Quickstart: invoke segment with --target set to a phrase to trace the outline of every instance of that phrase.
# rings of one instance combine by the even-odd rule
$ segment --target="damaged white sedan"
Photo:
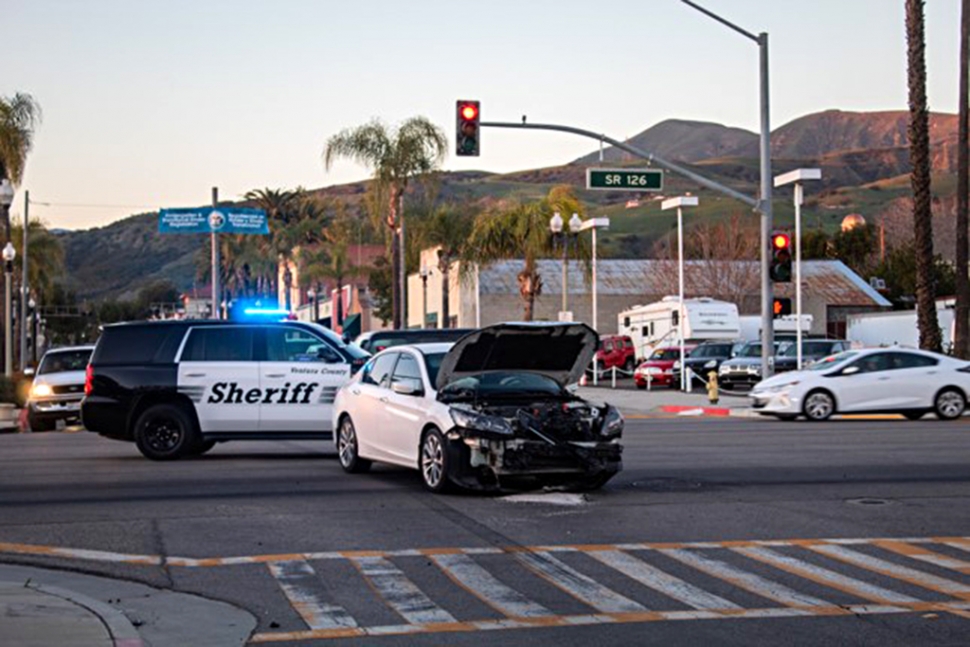
[[[439,493],[455,485],[473,489],[494,490],[531,482],[584,490],[599,488],[621,470],[623,418],[615,407],[590,404],[569,392],[566,386],[577,382],[596,351],[597,335],[588,325],[566,324],[500,324],[472,332],[454,344],[425,344],[394,347],[375,356],[338,393],[334,406],[335,442],[341,465],[348,472],[365,472],[374,461],[417,468],[427,489]]]

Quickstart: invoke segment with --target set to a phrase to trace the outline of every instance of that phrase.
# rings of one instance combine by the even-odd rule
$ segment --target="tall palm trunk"
[[[439,257],[438,268],[442,276],[442,285],[441,290],[442,294],[441,315],[442,324],[441,328],[450,328],[450,273],[451,256],[450,254],[439,251]]]
[[[970,121],[970,112],[968,104],[968,75],[970,71],[970,52],[967,47],[970,42],[970,0],[962,0],[959,56],[960,62],[958,98],[959,102],[958,133],[958,171],[956,233],[956,297],[954,343],[954,355],[963,359],[970,357],[970,283],[968,272],[970,268],[970,245],[968,239],[968,195],[970,180]]]
[[[520,294],[524,302],[523,316],[523,320],[527,322],[533,321],[534,317],[534,309],[536,297],[541,293],[542,281],[536,270],[536,265],[534,259],[527,259],[523,270],[518,274],[517,278],[519,286]]]
[[[335,308],[334,313],[333,330],[337,330],[341,328],[344,317],[343,312],[342,294],[343,280],[343,275],[337,275],[335,280],[336,286]]]
[[[390,191],[389,210],[387,221],[391,234],[391,277],[392,299],[392,320],[394,329],[401,329],[406,327],[406,323],[403,319],[403,312],[402,303],[404,298],[401,289],[400,273],[403,261],[401,220],[402,215],[400,211],[403,201],[403,190],[399,190],[396,186],[392,186]]]
[[[908,76],[910,121],[909,126],[910,154],[912,167],[911,180],[914,202],[913,216],[916,253],[916,298],[920,348],[939,352],[942,347],[941,333],[938,323],[935,300],[931,199],[930,159],[926,89],[925,46],[923,0],[905,0],[908,50]]]

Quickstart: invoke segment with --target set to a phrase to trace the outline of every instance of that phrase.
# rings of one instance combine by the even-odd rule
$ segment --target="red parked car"
[[[632,340],[629,336],[604,336],[600,338],[600,343],[595,355],[596,365],[600,371],[608,370],[615,366],[628,374],[632,373],[636,365],[635,349]]]
[[[680,360],[680,346],[659,347],[653,351],[647,360],[640,364],[633,375],[638,389],[646,389],[648,384],[647,377],[650,377],[651,386],[668,386],[672,388],[679,386],[672,380],[674,363]],[[685,358],[695,348],[696,344],[685,345]]]

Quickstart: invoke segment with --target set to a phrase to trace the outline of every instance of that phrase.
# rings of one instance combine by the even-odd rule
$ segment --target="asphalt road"
[[[416,472],[379,466],[367,475],[345,475],[327,445],[307,442],[229,443],[200,458],[169,463],[146,462],[132,446],[81,432],[0,436],[0,561],[58,567],[123,578],[222,600],[246,609],[258,618],[254,644],[480,644],[793,645],[953,645],[970,643],[970,538],[970,494],[970,422],[844,421],[819,425],[743,419],[653,419],[628,421],[624,471],[603,490],[581,498],[538,492],[538,504],[496,496],[430,495],[422,489]]]

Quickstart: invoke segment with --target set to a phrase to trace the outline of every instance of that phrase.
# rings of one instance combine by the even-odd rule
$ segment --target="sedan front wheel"
[[[435,493],[441,493],[447,490],[450,484],[448,476],[449,464],[443,436],[439,430],[432,428],[424,435],[420,455],[420,470],[423,483],[428,490]]]
[[[827,391],[814,391],[806,397],[803,408],[803,412],[807,419],[811,421],[825,421],[835,412],[835,405],[833,397]]]
[[[371,461],[359,457],[358,450],[358,442],[355,428],[353,423],[349,416],[345,416],[342,420],[338,430],[337,447],[339,460],[342,468],[349,473],[358,473],[366,471],[371,467]]]

